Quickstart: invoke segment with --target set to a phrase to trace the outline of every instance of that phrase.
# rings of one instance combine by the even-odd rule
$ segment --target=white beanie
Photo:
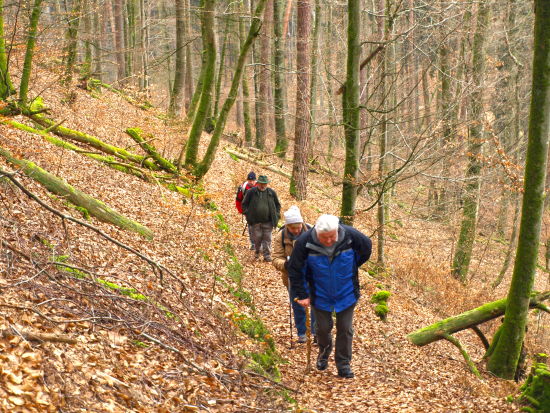
[[[297,206],[293,206],[289,208],[289,210],[284,213],[285,221],[285,225],[293,224],[298,223],[303,223],[303,220],[298,207]]]

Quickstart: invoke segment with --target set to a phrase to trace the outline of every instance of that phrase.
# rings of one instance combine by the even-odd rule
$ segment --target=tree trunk
[[[92,71],[92,65],[93,57],[91,37],[92,35],[92,7],[90,3],[93,0],[85,0],[84,5],[84,15],[85,41],[85,55],[84,62],[82,70],[82,74],[84,78],[88,78]],[[94,15],[97,13],[93,13]]]
[[[0,99],[3,100],[15,93],[14,88],[12,84],[8,69],[8,64],[6,54],[6,45],[4,33],[4,17],[3,19],[4,9],[3,0],[0,0]]]
[[[26,53],[22,73],[19,94],[19,99],[26,104],[28,96],[28,91],[32,66],[32,62],[37,33],[37,29],[40,15],[41,0],[35,0],[31,14],[30,23],[28,31]]]
[[[77,58],[78,46],[78,32],[81,18],[80,14],[81,2],[83,0],[75,0],[73,3],[73,8],[68,17],[68,26],[65,37],[65,45],[64,56],[66,69],[65,70],[64,83],[70,84],[72,80],[72,76]]]
[[[169,109],[168,111],[170,116],[179,117],[182,109],[184,94],[186,65],[185,64],[185,57],[186,51],[185,46],[185,9],[184,2],[188,0],[175,0],[176,30],[175,73],[173,87],[170,99]]]
[[[127,41],[126,64],[126,76],[134,78],[135,69],[134,64],[134,56],[136,45],[136,0],[128,0],[126,9],[127,11],[127,32],[128,36]]]
[[[327,156],[327,160],[330,164],[332,161],[332,154],[334,146],[335,133],[334,132],[335,126],[333,125],[337,123],[336,116],[336,111],[333,99],[333,88],[332,59],[327,59],[325,65],[326,73],[327,97],[329,109],[329,124],[330,122],[329,130]],[[329,23],[332,22],[332,2],[329,0],[327,2],[327,16],[325,28],[326,28],[325,37],[326,44],[325,51],[325,56],[330,56],[333,51],[331,50],[332,44],[332,25]]]
[[[453,275],[464,283],[468,282],[467,277],[475,237],[479,205],[481,164],[480,158],[483,141],[483,126],[484,116],[483,95],[485,91],[484,83],[485,69],[485,35],[489,20],[490,7],[485,4],[479,4],[473,51],[472,66],[473,83],[474,87],[471,104],[472,120],[469,132],[468,159],[468,165],[466,173],[467,182],[463,199],[463,215],[460,233],[456,251],[453,262]]]
[[[217,118],[218,114],[220,96],[221,92],[222,80],[224,72],[226,56],[227,44],[228,37],[230,29],[231,17],[227,15],[226,21],[223,40],[217,79],[215,94],[215,102],[213,114],[213,118]]]
[[[193,64],[191,52],[191,44],[187,44],[185,48],[186,57],[185,72],[185,107],[186,111],[189,111],[193,95]],[[184,0],[184,15],[185,19],[184,24],[184,31],[186,40],[189,41],[190,35],[191,24],[190,11],[190,0]]]
[[[250,109],[250,97],[249,84],[247,74],[247,72],[246,61],[243,67],[242,83],[243,103],[243,114],[245,133],[245,142],[246,146],[252,146],[253,142],[252,131],[252,127]],[[239,48],[242,50],[245,39],[245,26],[244,17],[240,16],[239,19]]]
[[[361,48],[361,0],[348,0],[348,42],[347,71],[345,87],[343,97],[343,118],[346,146],[341,211],[340,215],[343,222],[349,225],[353,225],[358,187],[356,183],[359,165],[360,125],[360,70]]]
[[[313,149],[316,131],[317,128],[315,123],[316,121],[317,101],[318,95],[319,57],[319,35],[321,26],[322,12],[321,0],[315,0],[315,16],[311,52],[311,81],[310,85],[311,95],[310,115],[311,119],[310,124],[309,153],[310,158],[314,157]]]
[[[215,155],[230,111],[236,99],[239,87],[240,86],[247,56],[255,40],[258,36],[262,23],[261,18],[268,0],[259,0],[257,4],[247,38],[241,48],[241,51],[236,65],[231,87],[229,94],[225,101],[219,115],[215,128],[205,155],[202,161],[198,167],[194,172],[195,176],[201,179],[209,170],[215,158]]]
[[[286,135],[285,110],[285,106],[287,98],[287,87],[283,70],[285,66],[284,46],[285,42],[283,35],[283,20],[285,0],[274,0],[273,18],[274,30],[274,49],[274,101],[276,145],[274,151],[280,158],[285,158],[288,147],[288,140]]]
[[[500,300],[485,304],[477,308],[446,319],[408,334],[407,337],[414,345],[421,347],[444,338],[443,334],[453,334],[459,331],[465,330],[499,317],[505,314],[507,303],[507,299],[505,298]],[[537,308],[544,301],[550,299],[550,291],[535,295],[528,295],[527,300],[527,304],[529,308]]]
[[[518,223],[519,219],[520,211],[520,198],[518,194],[513,194],[516,199],[516,204],[513,221],[512,228],[512,232],[508,248],[502,268],[496,280],[491,285],[494,290],[499,286],[503,279],[510,265],[511,261],[512,255],[515,249],[517,238]]]
[[[115,55],[117,66],[117,81],[122,82],[126,76],[125,69],[124,38],[124,27],[123,4],[123,0],[113,0],[114,17],[115,25],[115,31],[114,35],[115,43]]]
[[[544,207],[546,171],[548,152],[548,138],[550,131],[550,27],[550,0],[535,0],[534,50],[530,115],[524,181],[524,190],[519,238],[511,286],[508,294],[506,312],[500,339],[487,365],[488,370],[499,377],[510,380],[514,377],[522,346],[529,307],[529,299],[534,282],[539,249],[541,226]]]
[[[302,0],[298,3],[297,16],[297,23],[298,29],[297,33],[296,68],[297,75],[295,132],[293,172],[289,190],[290,194],[300,200],[305,200],[307,196],[308,152],[310,112],[310,80],[309,76],[310,50],[310,33],[311,5],[310,0]]]
[[[86,210],[89,215],[94,217],[101,221],[113,224],[122,229],[133,231],[138,233],[148,239],[153,239],[154,233],[147,228],[129,219],[118,213],[104,203],[93,198],[68,184],[61,179],[47,172],[31,162],[14,157],[11,153],[0,147],[0,155],[4,157],[7,161],[19,167],[21,171],[34,180],[42,185],[50,192],[61,197],[75,205]]]
[[[257,121],[260,136],[260,140],[257,144],[258,149],[265,150],[266,139],[268,131],[268,127],[271,117],[271,107],[270,103],[271,87],[271,45],[273,14],[273,4],[274,0],[268,0],[264,17],[264,23],[262,28],[261,47],[259,75],[259,99],[256,103],[260,117]]]
[[[200,102],[197,111],[189,136],[187,146],[185,158],[185,164],[187,168],[192,168],[196,167],[197,163],[198,150],[201,136],[208,115],[211,108],[213,87],[214,87],[216,58],[216,43],[214,30],[215,10],[215,0],[204,0],[203,24],[205,36],[203,38],[207,52],[205,73]]]

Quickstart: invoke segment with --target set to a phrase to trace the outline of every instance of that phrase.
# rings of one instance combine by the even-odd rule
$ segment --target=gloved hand
[[[289,265],[289,261],[288,259],[284,262],[284,266],[285,270],[289,271],[288,270]]]

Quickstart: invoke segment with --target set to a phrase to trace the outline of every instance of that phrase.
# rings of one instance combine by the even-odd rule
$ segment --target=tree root
[[[483,381],[482,377],[477,369],[466,351],[462,346],[460,342],[449,334],[445,333],[441,337],[447,340],[457,347],[461,352],[470,369],[479,379]]]

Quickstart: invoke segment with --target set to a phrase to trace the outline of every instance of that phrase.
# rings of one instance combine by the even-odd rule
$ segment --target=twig
[[[28,332],[20,331],[14,331],[13,327],[9,329],[0,330],[0,336],[4,338],[10,338],[15,336],[14,332],[21,336],[23,338],[28,341],[42,341],[64,343],[76,345],[78,341],[69,337],[64,335],[50,334],[45,334]]]

